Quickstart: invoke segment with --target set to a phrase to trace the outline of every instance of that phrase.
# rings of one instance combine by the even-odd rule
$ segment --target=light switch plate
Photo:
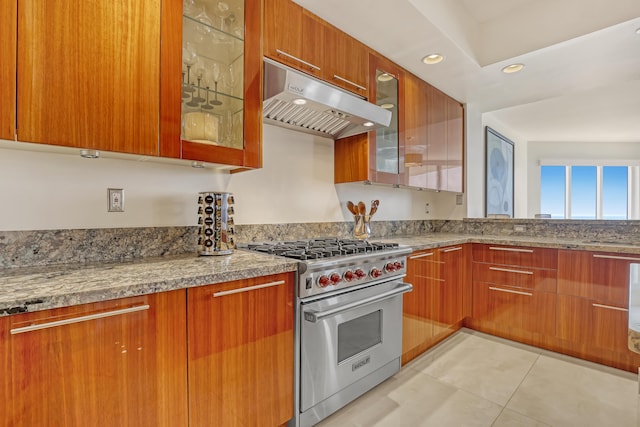
[[[123,189],[108,188],[108,212],[124,212],[124,193]]]

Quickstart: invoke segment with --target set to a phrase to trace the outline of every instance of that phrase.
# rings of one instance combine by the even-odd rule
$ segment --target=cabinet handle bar
[[[499,288],[493,287],[489,287],[490,290],[498,291],[501,292],[510,293],[528,296],[532,296],[533,294],[528,292],[524,292],[520,291],[510,290]]]
[[[409,259],[416,259],[431,256],[433,255],[433,252],[429,252],[429,253],[420,254],[418,255],[410,256]]]
[[[628,309],[624,308],[606,305],[594,303],[593,302],[592,306],[595,307],[607,309],[615,310],[619,311],[628,312]]]
[[[360,85],[347,79],[346,79],[335,74],[333,75],[334,79],[336,79],[346,83],[352,85],[357,88],[363,91],[365,91],[368,89],[367,88]]]
[[[529,253],[533,253],[534,251],[535,250],[527,249],[512,248],[498,247],[489,247],[490,250],[504,251],[509,252],[516,252]]]
[[[276,281],[258,285],[240,288],[230,290],[222,291],[217,292],[213,293],[213,297],[220,297],[228,295],[233,294],[244,292],[270,287],[281,285],[287,283],[283,280],[279,280],[281,281]]]
[[[495,267],[489,267],[489,270],[504,272],[512,273],[529,275],[533,275],[534,273],[530,271],[523,271],[510,269]]]
[[[10,332],[13,335],[50,328],[93,320],[110,317],[141,311],[147,310],[151,307],[148,305],[141,305],[132,307],[87,315],[73,318],[21,327],[11,329]]]
[[[320,67],[317,66],[301,59],[295,56],[278,49],[275,50],[278,54],[294,60],[303,64],[315,70],[320,70]]]
[[[447,253],[462,250],[462,247],[455,247],[453,248],[443,249],[442,252]]]
[[[608,259],[623,260],[636,261],[640,261],[640,258],[636,257],[615,256],[609,255],[605,255],[593,254],[593,257],[596,258]]]

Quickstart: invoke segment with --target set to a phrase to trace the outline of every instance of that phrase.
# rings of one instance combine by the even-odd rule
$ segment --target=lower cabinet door
[[[293,417],[293,318],[294,279],[292,273],[286,273],[188,289],[188,367],[189,389],[189,427],[232,426],[250,427],[279,426]]]
[[[490,323],[494,329],[515,333],[519,331],[550,335],[554,335],[555,329],[556,293],[543,292],[522,288],[515,288],[481,282],[473,282],[473,311],[472,316],[476,321]]]
[[[565,295],[558,295],[557,300],[558,305],[557,316],[558,317],[556,337],[581,345],[585,345],[589,348],[610,351],[623,354],[628,353],[628,308],[611,304],[598,302],[590,299]]]
[[[187,422],[186,341],[185,291],[181,290],[12,316],[9,335],[2,343],[10,342],[13,411],[3,425],[28,427],[35,426],[185,426]],[[6,365],[4,350],[0,361]],[[2,381],[6,384],[10,377],[5,376]]]

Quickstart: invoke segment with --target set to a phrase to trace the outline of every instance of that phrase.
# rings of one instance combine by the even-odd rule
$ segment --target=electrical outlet
[[[456,205],[463,205],[463,195],[461,194],[457,194],[456,197]]]
[[[108,212],[124,212],[124,190],[122,189],[108,188]]]
[[[425,206],[425,213],[428,214],[430,213],[429,205],[430,207],[429,203],[426,203]]]
[[[514,225],[514,227],[513,227],[515,232],[524,232],[526,229],[527,228],[523,225]]]

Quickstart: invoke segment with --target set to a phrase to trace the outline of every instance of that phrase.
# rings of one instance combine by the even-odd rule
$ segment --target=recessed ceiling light
[[[371,127],[375,125],[374,124],[373,122],[367,122],[363,123],[363,126],[367,127]]]
[[[379,75],[377,79],[382,82],[384,82],[392,80],[394,77],[390,74],[386,73],[382,73],[384,74]]]
[[[524,68],[524,64],[516,63],[518,64],[512,64],[508,65],[503,68],[502,67],[502,72],[506,74],[516,73],[520,71]]]
[[[384,103],[380,105],[381,108],[386,109],[390,109],[394,108],[395,105],[392,103]]]
[[[302,105],[306,104],[307,101],[304,99],[298,98],[300,99],[294,99],[292,102],[296,105]]]
[[[639,34],[640,36],[640,28],[639,28],[638,29],[637,28],[635,32],[637,33],[635,34]]]
[[[422,58],[422,62],[426,64],[432,65],[435,64],[442,62],[444,60],[444,56],[440,54],[436,53],[432,54],[430,54]]]
[[[80,156],[84,158],[95,159],[100,157],[100,152],[96,150],[88,149],[83,149],[81,150],[80,151]]]

